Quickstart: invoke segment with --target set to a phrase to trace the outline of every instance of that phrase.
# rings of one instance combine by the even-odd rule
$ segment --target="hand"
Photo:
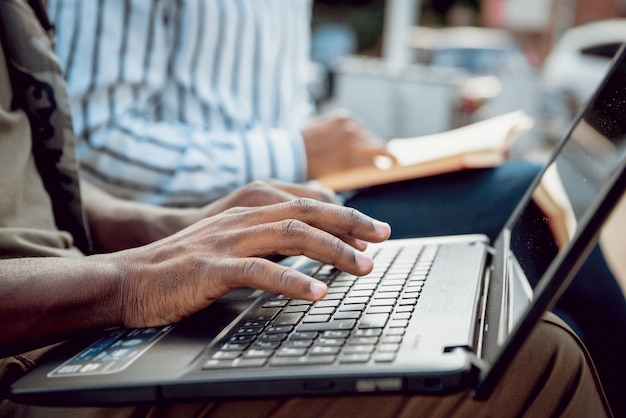
[[[372,259],[360,251],[366,249],[366,241],[377,242],[387,239],[390,234],[389,226],[364,215],[356,210],[311,199],[298,199],[284,203],[252,208],[234,208],[199,222],[172,236],[143,247],[109,255],[116,258],[115,264],[122,267],[120,294],[124,325],[128,327],[156,326],[176,322],[207,306],[236,287],[256,288],[301,299],[318,300],[326,295],[326,286],[321,282],[294,270],[271,262],[261,257],[273,254],[290,255],[304,255],[335,266],[351,274],[362,275],[369,273],[373,266]]]
[[[201,209],[197,215],[198,217],[194,222],[203,218],[217,214],[234,207],[248,207],[261,206],[290,201],[302,197],[314,199],[324,202],[338,204],[339,202],[335,194],[332,190],[324,188],[292,183],[288,183],[276,180],[269,180],[265,181],[254,181],[236,190],[227,196],[212,203]]]
[[[382,143],[366,131],[362,126],[352,119],[346,116],[335,116],[316,120],[302,132],[304,142],[306,150],[308,167],[307,174],[308,179],[316,179],[321,175],[355,167],[373,165],[375,157],[380,156],[389,158],[395,162],[395,157],[386,151]]]
[[[141,246],[169,236],[200,220],[217,214],[234,207],[247,207],[268,205],[306,197],[329,203],[338,203],[336,196],[331,190],[271,180],[269,181],[255,181],[204,207],[183,209],[153,206],[125,200],[111,196],[86,182],[82,182],[83,194],[93,240],[100,252],[112,252]]]

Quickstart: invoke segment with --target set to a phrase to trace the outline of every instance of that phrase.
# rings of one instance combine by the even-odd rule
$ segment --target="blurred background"
[[[521,108],[534,119],[534,127],[514,144],[510,156],[542,161],[548,157],[552,149],[567,133],[571,124],[604,77],[612,58],[626,40],[626,0],[315,0],[313,6],[311,89],[320,113],[345,108],[372,132],[383,139],[437,133]],[[622,202],[601,238],[606,255],[626,290],[626,258],[624,236],[626,229],[626,202]]]
[[[321,112],[337,108],[348,109],[354,117],[383,139],[435,133],[522,108],[535,120],[535,127],[513,147],[512,155],[540,158],[564,136],[572,120],[592,94],[605,73],[612,57],[626,39],[626,0],[315,0],[313,9],[312,50],[313,61],[311,90]]]

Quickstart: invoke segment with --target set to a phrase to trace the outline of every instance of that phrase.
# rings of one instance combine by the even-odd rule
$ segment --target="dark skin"
[[[315,179],[326,174],[353,168],[374,165],[375,157],[384,157],[395,163],[395,157],[386,150],[382,141],[371,134],[359,123],[347,115],[334,115],[315,119],[302,132],[307,158],[307,179]]]
[[[67,337],[77,332],[114,326],[143,327],[174,323],[208,306],[218,298],[239,287],[256,288],[301,299],[318,300],[324,297],[327,290],[324,284],[310,277],[267,260],[268,255],[306,255],[356,275],[368,274],[373,268],[372,258],[362,253],[368,242],[381,242],[390,236],[389,226],[352,209],[319,200],[333,201],[333,195],[326,191],[273,182],[252,184],[204,208],[186,209],[161,208],[117,199],[89,185],[83,187],[86,212],[98,247],[109,252],[88,257],[13,259],[0,261],[0,275],[4,284],[0,289],[0,347],[4,356]]]

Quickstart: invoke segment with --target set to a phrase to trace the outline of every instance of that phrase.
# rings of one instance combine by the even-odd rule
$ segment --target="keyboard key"
[[[269,324],[269,321],[265,320],[249,320],[245,322],[244,327],[260,327],[262,328]]]
[[[290,340],[312,340],[316,338],[318,334],[317,332],[309,332],[297,331],[290,336]]]
[[[285,313],[302,313],[306,312],[309,308],[309,306],[307,305],[297,305],[295,306],[288,306],[282,311]]]
[[[273,326],[269,327],[266,331],[266,333],[286,333],[290,332],[293,328],[293,326],[289,325],[283,325],[279,326]]]
[[[401,306],[410,305],[416,305],[417,301],[417,298],[410,298],[404,299],[404,298],[399,301],[399,305]]]
[[[409,312],[398,312],[396,311],[392,316],[392,320],[409,320],[411,316],[411,313]]]
[[[300,348],[307,348],[311,346],[313,344],[314,340],[300,340],[296,339],[298,340],[292,340],[286,341],[283,345],[283,347]]]
[[[338,354],[341,349],[340,347],[332,346],[315,346],[314,344],[314,346],[310,348],[308,353],[310,355],[308,356],[326,355],[333,355]]]
[[[394,291],[383,291],[386,289],[382,289],[377,292],[373,295],[374,300],[379,299],[392,299],[397,300],[400,295],[401,291],[402,290]]]
[[[399,319],[397,320],[393,320],[389,322],[389,328],[405,328],[408,326],[409,322],[408,320],[404,319]]]
[[[344,307],[352,304],[365,305],[369,301],[369,297],[348,297],[344,300],[343,305]]]
[[[330,319],[330,315],[308,315],[303,319],[302,324],[311,323],[325,323],[329,321]]]
[[[368,298],[375,292],[372,290],[360,290],[358,291],[350,291],[348,297],[368,297]]]
[[[371,344],[373,345],[349,345],[345,347],[342,351],[342,354],[364,354],[364,353],[368,354],[373,352],[375,348],[375,345]]]
[[[244,358],[266,358],[271,356],[274,352],[274,350],[252,348],[252,349],[247,350],[244,354]]]
[[[399,349],[400,344],[381,344],[376,347],[376,351],[379,352],[397,352]]]
[[[298,326],[297,331],[301,332],[316,331],[322,331],[345,330],[352,329],[356,324],[356,320],[346,319],[342,319],[340,320],[332,320],[328,322],[324,323],[303,323]]]
[[[325,331],[322,335],[323,337],[330,338],[348,338],[350,334],[350,331],[346,330],[342,330],[340,331]]]
[[[258,341],[269,342],[278,342],[282,341],[287,337],[288,333],[271,333],[269,334],[265,334],[259,337]]]
[[[348,340],[347,344],[350,345],[375,345],[378,341],[378,337],[374,336],[369,336],[371,337],[354,337],[349,340]]]
[[[279,356],[287,357],[292,356],[299,356],[297,357],[303,356],[306,354],[307,348],[301,348],[303,347],[298,348],[292,347],[281,347],[280,349],[276,351],[276,355]]]
[[[234,343],[247,343],[252,342],[253,339],[254,341],[255,335],[235,335],[230,338],[229,342]]]
[[[293,300],[289,301],[288,306],[309,306],[313,304],[314,302],[307,300],[295,299],[291,299]]]
[[[236,358],[239,357],[240,353],[239,351],[219,351],[212,355],[213,360],[214,359],[222,359],[231,360]]]
[[[281,313],[273,322],[273,326],[293,325],[297,324],[301,319],[303,317],[303,313]]]
[[[334,287],[330,286],[332,287],[329,287],[327,293],[329,294],[333,294],[340,293],[344,294],[349,291],[350,287],[348,286]]]
[[[362,318],[359,324],[359,329],[376,328],[384,328],[385,325],[389,316],[388,314],[365,314]]]
[[[360,311],[360,312],[364,311],[366,307],[366,303],[357,303],[353,304],[347,304],[341,305],[338,309],[338,311],[342,312],[347,311]]]
[[[324,346],[337,347],[342,346],[344,345],[346,340],[342,338],[329,338],[323,337],[319,339],[314,343],[318,346]]]
[[[358,329],[354,332],[354,336],[357,337],[369,337],[373,336],[377,337],[381,335],[382,333],[382,329],[380,328],[373,328],[369,329]]]
[[[278,307],[278,308],[286,306],[289,301],[285,299],[286,300],[269,300],[264,303],[263,308],[274,308]]]
[[[255,348],[256,349],[269,349],[273,350],[279,347],[281,343],[281,341],[263,341],[259,340],[254,343],[251,347]]]
[[[337,356],[335,355],[317,355],[315,356],[293,357],[274,357],[270,359],[269,364],[272,366],[281,366],[304,365],[319,365],[330,364],[334,363]]]
[[[383,344],[388,344],[395,343],[399,344],[402,340],[402,336],[396,335],[386,335],[382,337],[381,336],[380,342]]]
[[[367,311],[368,314],[383,313],[391,313],[393,309],[393,306],[374,306],[370,308]]]
[[[396,303],[396,299],[373,299],[370,305],[371,306],[387,306],[394,307]]]
[[[377,283],[373,282],[369,283],[362,283],[356,284],[351,288],[354,290],[373,290],[377,288]]]
[[[280,311],[280,308],[260,308],[254,313],[253,317],[254,318],[250,320],[261,321],[269,321],[273,319]]]
[[[375,353],[374,356],[374,361],[378,363],[387,363],[392,362],[395,360],[396,354],[392,352],[385,352],[381,353]]]
[[[249,343],[247,342],[229,342],[221,346],[220,350],[225,351],[242,351],[246,349],[249,345]]]
[[[361,312],[359,311],[346,311],[342,312],[338,312],[334,315],[333,319],[357,319],[361,316]]]
[[[341,354],[338,359],[339,363],[346,364],[362,363],[366,363],[371,359],[371,355],[367,353],[355,353],[351,354]]]
[[[334,307],[314,307],[309,311],[309,315],[329,315],[333,313],[335,309]]]
[[[330,307],[333,308],[339,306],[340,302],[339,300],[328,300],[324,299],[315,303],[313,309],[318,308]]]
[[[267,358],[258,358],[250,359],[238,358],[233,360],[228,360],[210,359],[204,364],[203,369],[213,369],[236,368],[259,367],[263,367],[267,361]]]
[[[236,335],[255,335],[259,334],[262,330],[264,328],[260,327],[244,327],[239,329],[236,333]]]

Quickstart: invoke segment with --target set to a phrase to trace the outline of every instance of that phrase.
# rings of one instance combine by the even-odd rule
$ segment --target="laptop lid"
[[[490,293],[486,316],[491,325],[485,332],[485,346],[484,359],[487,365],[481,369],[481,377],[475,392],[477,398],[486,398],[502,376],[515,353],[544,313],[554,305],[596,242],[603,224],[619,201],[626,187],[626,49],[622,47],[605,79],[573,125],[510,218],[495,243],[497,258]],[[515,310],[515,298],[520,289],[517,283],[527,281],[534,287],[532,302],[521,312]],[[505,317],[494,312],[494,306],[501,303],[505,308]],[[545,234],[552,235],[552,242],[545,246]]]

